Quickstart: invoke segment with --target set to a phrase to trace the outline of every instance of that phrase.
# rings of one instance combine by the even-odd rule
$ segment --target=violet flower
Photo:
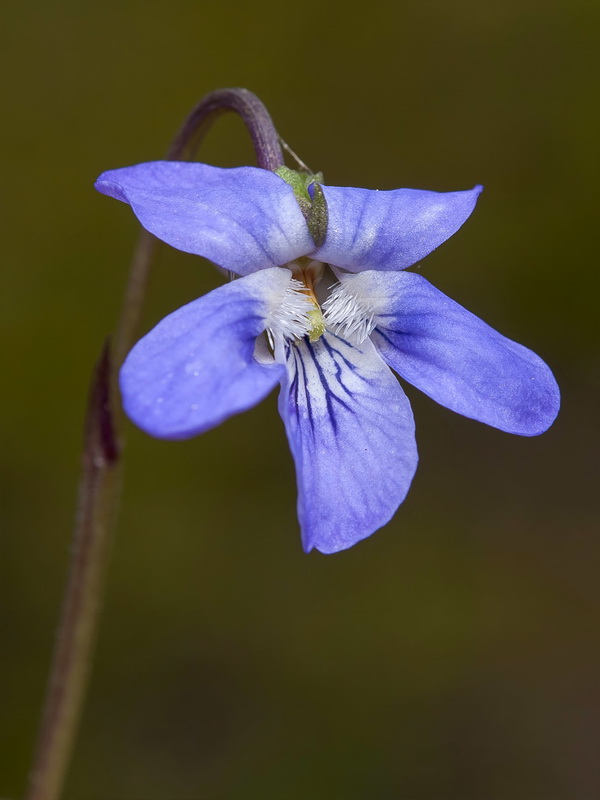
[[[418,274],[404,272],[456,232],[473,211],[480,189],[444,193],[407,189],[387,191],[321,186],[328,219],[324,236],[313,236],[292,186],[274,172],[250,167],[224,169],[197,163],[153,162],[103,173],[95,185],[99,191],[130,204],[144,228],[178,249],[205,257],[241,277],[222,286],[167,316],[132,349],[121,370],[120,381],[125,411],[134,423],[153,436],[176,440],[197,435],[261,401],[277,384],[281,384],[279,407],[297,469],[298,513],[304,549],[331,553],[350,547],[388,522],[406,496],[418,463],[413,420],[410,403],[390,369],[447,408],[507,432],[527,436],[539,435],[551,425],[559,408],[559,390],[550,370],[536,354],[505,337],[443,294]]]

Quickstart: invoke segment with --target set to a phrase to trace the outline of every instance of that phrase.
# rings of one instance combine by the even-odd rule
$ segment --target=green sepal
[[[328,211],[325,197],[321,185],[315,181],[313,185],[313,196],[309,214],[307,221],[308,227],[316,246],[321,247],[325,240],[327,232],[328,220]]]
[[[328,217],[326,200],[320,184],[323,180],[323,173],[312,173],[305,171],[299,171],[291,169],[285,166],[281,166],[275,170],[276,174],[292,187],[295,197],[306,220],[311,235],[317,247],[322,245],[326,237]],[[312,198],[309,190],[310,185],[314,186]]]

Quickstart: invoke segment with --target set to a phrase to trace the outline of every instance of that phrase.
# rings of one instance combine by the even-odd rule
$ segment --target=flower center
[[[314,261],[310,261],[306,264],[296,262],[290,265],[295,281],[302,286],[297,290],[302,292],[311,304],[311,307],[307,314],[308,328],[306,332],[311,342],[317,341],[322,336],[326,329],[326,323],[316,296],[315,291],[316,284],[320,281],[324,270],[324,265],[320,262]]]
[[[267,337],[272,349],[275,350],[277,341],[281,339],[293,343],[307,336],[311,342],[316,342],[328,329],[343,337],[357,338],[359,343],[369,336],[375,326],[374,313],[365,298],[358,296],[346,283],[336,282],[324,288],[325,280],[318,286],[324,275],[327,265],[304,257],[284,266],[292,272],[293,276],[280,303],[270,316],[267,327]]]

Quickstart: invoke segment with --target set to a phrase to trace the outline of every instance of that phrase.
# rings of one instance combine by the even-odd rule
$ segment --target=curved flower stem
[[[228,111],[236,112],[242,119],[251,137],[256,156],[258,167],[274,171],[284,163],[279,137],[267,109],[257,96],[243,88],[215,90],[203,98],[187,118],[173,141],[167,157],[171,159],[178,159],[190,145],[196,147],[204,136],[209,125],[213,123],[216,117]]]
[[[104,346],[92,379],[85,426],[82,467],[70,565],[36,748],[30,774],[26,800],[56,800],[60,798],[78,727],[90,668],[104,586],[121,479],[120,438],[119,432],[121,413],[118,401],[117,377],[119,367],[134,341],[142,310],[150,266],[156,250],[157,239],[142,230],[133,257],[123,303],[111,352],[108,341]],[[198,146],[212,123],[224,112],[232,111],[240,115],[251,136],[259,167],[273,170],[284,164],[278,136],[266,108],[254,94],[244,89],[224,89],[208,94],[191,112],[168,149],[167,160],[179,159]]]
[[[274,171],[284,163],[279,136],[266,108],[256,95],[243,88],[215,90],[205,96],[190,113],[174,138],[167,152],[166,160],[178,160],[197,149],[210,127],[218,117],[227,112],[237,113],[242,119],[252,139],[258,167]],[[134,255],[122,312],[117,330],[114,346],[115,362],[120,365],[134,342],[135,334],[139,324],[148,277],[149,266],[154,256],[158,242],[150,233],[142,229]]]

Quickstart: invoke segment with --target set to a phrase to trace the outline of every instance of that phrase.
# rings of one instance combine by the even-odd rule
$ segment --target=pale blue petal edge
[[[259,363],[254,356],[257,337],[263,332],[270,311],[281,300],[291,278],[289,270],[272,268],[226,284],[169,315],[135,345],[125,361],[120,373],[120,385],[125,412],[135,424],[152,436],[170,439],[188,438],[214,427],[230,416],[253,406],[265,397],[283,377],[285,371],[282,365]]]
[[[470,216],[483,187],[478,186],[466,191],[444,192],[410,189],[383,191],[358,188],[322,186],[328,209],[328,228],[324,243],[312,257],[353,272],[365,270],[402,270],[418,262],[454,234]]]
[[[239,275],[246,275],[261,269],[282,265],[313,250],[314,244],[291,187],[272,172],[252,167],[220,168],[200,163],[157,161],[104,172],[94,186],[100,192],[130,204],[142,225],[160,239],[180,250],[202,256]]]

